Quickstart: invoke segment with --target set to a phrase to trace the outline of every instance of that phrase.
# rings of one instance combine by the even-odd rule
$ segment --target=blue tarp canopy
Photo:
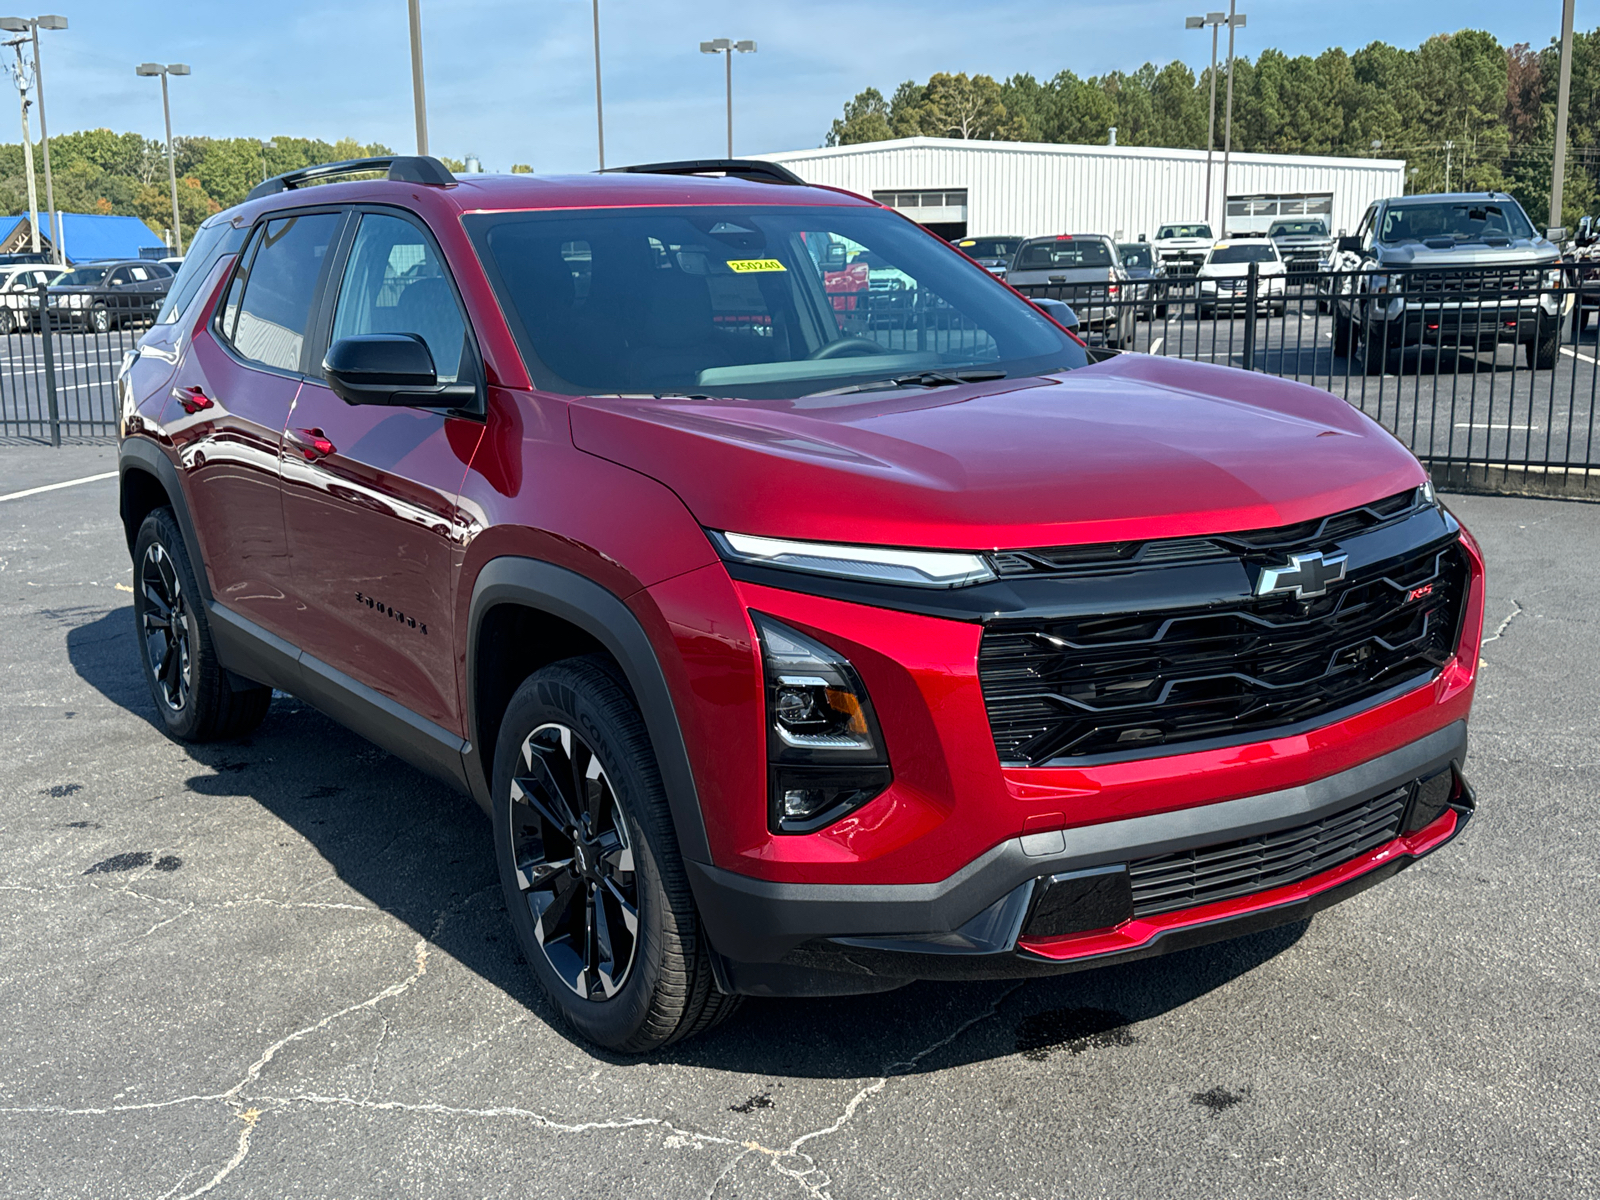
[[[61,247],[68,262],[79,263],[105,259],[135,259],[141,257],[141,249],[162,247],[162,240],[139,217],[115,215],[61,213]],[[48,234],[50,224],[46,213],[40,212],[41,234]]]

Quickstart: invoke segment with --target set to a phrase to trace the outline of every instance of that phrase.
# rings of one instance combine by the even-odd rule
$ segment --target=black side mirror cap
[[[1361,237],[1353,235],[1341,235],[1338,239],[1338,251],[1360,254],[1362,250]]]
[[[477,385],[463,382],[440,384],[430,350],[420,336],[411,333],[358,335],[339,339],[329,347],[322,365],[323,376],[334,393],[350,404],[453,408],[470,407],[477,398]]]
[[[1030,300],[1034,307],[1071,332],[1077,332],[1080,324],[1077,314],[1066,302],[1057,299],[1045,298],[1036,298]]]

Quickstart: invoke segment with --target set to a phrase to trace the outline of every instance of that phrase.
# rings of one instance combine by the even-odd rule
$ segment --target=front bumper
[[[1294,922],[1386,878],[1455,837],[1472,813],[1473,796],[1459,773],[1466,754],[1466,722],[1461,719],[1377,758],[1304,785],[1190,808],[1031,834],[1005,841],[940,882],[925,884],[834,885],[773,882],[689,862],[696,899],[715,948],[720,986],[731,992],[769,996],[847,994],[887,990],[917,979],[1029,977],[1133,960]],[[1401,789],[1409,789],[1397,836],[1291,883],[1188,908],[1139,917],[1114,893],[1123,864],[1307,826]],[[1065,878],[1108,880],[1112,887],[1081,889],[1079,921],[1091,927],[1064,934],[1039,934],[1043,896]],[[1457,785],[1448,808],[1413,833],[1404,833],[1421,781],[1447,771]]]
[[[1534,341],[1542,333],[1546,333],[1562,320],[1562,305],[1548,297],[1535,300],[1475,303],[1431,303],[1421,300],[1392,301],[1380,308],[1374,303],[1368,326],[1369,335],[1391,347],[1400,346],[1517,343]]]

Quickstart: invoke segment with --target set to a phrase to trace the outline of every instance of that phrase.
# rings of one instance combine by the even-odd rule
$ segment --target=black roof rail
[[[804,180],[780,164],[757,160],[723,159],[703,159],[624,166],[604,169],[604,173],[633,173],[671,175],[688,175],[719,174],[729,177],[743,177],[757,181],[777,184],[807,186]]]
[[[255,186],[246,196],[247,201],[300,187],[328,178],[367,172],[386,171],[388,179],[444,187],[453,186],[457,181],[444,164],[434,157],[391,155],[318,164],[274,176]]]

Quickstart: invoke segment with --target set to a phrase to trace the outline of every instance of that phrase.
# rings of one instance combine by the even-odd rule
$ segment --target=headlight
[[[1437,508],[1439,504],[1434,486],[1430,479],[1417,489],[1418,503],[1425,507]]]
[[[880,794],[893,780],[879,726],[866,690],[852,664],[840,654],[766,614],[751,611],[763,662],[768,730],[768,825],[773,833],[810,833],[838,820]]]
[[[1202,291],[1216,291],[1218,285],[1216,281],[1211,279],[1202,279],[1200,282],[1200,287]]]
[[[1369,278],[1369,287],[1372,292],[1378,294],[1383,294],[1387,293],[1390,287],[1390,278],[1385,275],[1374,275]]]
[[[969,553],[911,550],[784,540],[729,532],[707,531],[723,556],[737,562],[783,568],[811,573],[874,582],[938,588],[952,588],[991,580],[996,577],[981,555]]]
[[[1542,288],[1547,289],[1557,289],[1563,286],[1563,272],[1558,268],[1544,271],[1542,275]]]

